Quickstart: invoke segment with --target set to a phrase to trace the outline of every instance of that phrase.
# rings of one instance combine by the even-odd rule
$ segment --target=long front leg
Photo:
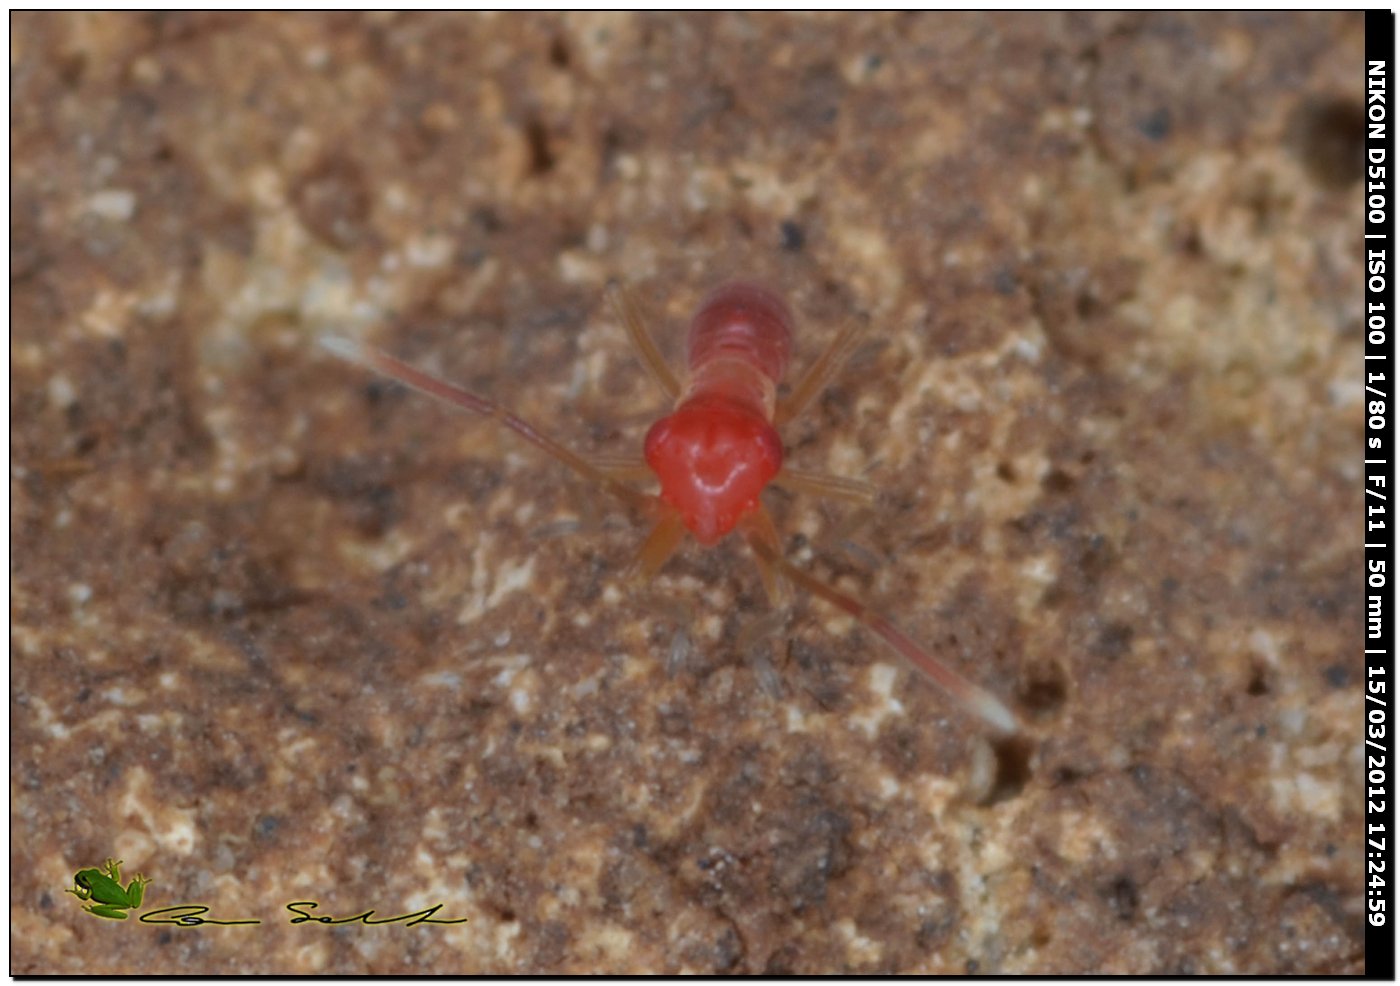
[[[357,341],[340,337],[323,337],[320,341],[322,346],[339,357],[371,370],[461,410],[488,418],[511,431],[607,492],[648,513],[653,513],[661,506],[658,498],[637,491],[597,468],[586,459],[546,435],[534,426],[491,399],[474,394]]]

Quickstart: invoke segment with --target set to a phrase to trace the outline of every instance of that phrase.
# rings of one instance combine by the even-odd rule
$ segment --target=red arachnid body
[[[732,283],[718,289],[702,304],[690,327],[687,341],[688,385],[674,411],[651,426],[643,446],[646,460],[661,484],[661,499],[679,512],[686,526],[701,544],[712,545],[732,531],[739,520],[757,510],[759,493],[780,473],[783,457],[782,443],[773,422],[778,384],[791,358],[793,323],[785,305],[767,291],[752,284]]]
[[[473,394],[353,340],[326,338],[321,341],[332,352],[465,411],[491,418],[587,479],[650,516],[654,526],[637,553],[636,574],[653,576],[673,554],[688,530],[701,545],[712,545],[737,530],[751,549],[770,598],[782,602],[789,581],[850,614],[945,691],[964,709],[1006,736],[1019,730],[1016,718],[998,698],[962,677],[886,619],[852,596],[789,562],[760,495],[768,484],[866,504],[873,499],[873,489],[862,482],[796,469],[785,463],[778,427],[801,411],[824,388],[859,339],[866,323],[855,323],[840,333],[786,396],[779,398],[778,387],[793,352],[793,318],[786,305],[768,290],[748,282],[732,282],[717,289],[702,302],[687,335],[687,379],[684,386],[670,371],[629,298],[619,287],[609,286],[610,298],[646,368],[673,403],[673,410],[650,427],[644,443],[644,459],[602,464],[578,455],[491,399]],[[652,475],[661,485],[658,495],[642,493],[622,479]]]

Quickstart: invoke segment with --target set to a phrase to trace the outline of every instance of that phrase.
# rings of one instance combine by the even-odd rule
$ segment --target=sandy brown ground
[[[1361,15],[783,16],[20,16],[12,22],[11,958],[13,973],[597,971],[1357,972],[1361,967],[1359,432]],[[529,448],[336,361],[313,345],[325,330],[363,337],[507,403],[584,452],[634,452],[661,403],[601,300],[609,276],[630,282],[670,355],[703,292],[738,273],[764,279],[801,313],[800,362],[862,312],[877,330],[827,396],[785,435],[794,463],[873,479],[885,493],[874,517],[779,494],[772,498],[792,558],[874,603],[1025,719],[1026,739],[1000,746],[858,627],[815,600],[798,602],[785,635],[745,646],[767,602],[739,548],[686,553],[642,596],[620,577],[641,535],[631,516]],[[62,890],[109,855],[151,878],[146,907],[196,903],[261,926],[184,928],[98,921]],[[442,906],[454,926],[291,926],[283,905],[300,899],[340,916]]]

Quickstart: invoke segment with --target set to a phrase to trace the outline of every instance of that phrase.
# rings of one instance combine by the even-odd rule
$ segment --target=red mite
[[[757,510],[759,493],[777,476],[783,463],[782,443],[773,422],[777,386],[789,362],[792,346],[791,315],[771,293],[752,285],[738,283],[722,286],[703,303],[688,332],[689,382],[674,412],[653,424],[645,439],[644,455],[661,484],[661,499],[677,512],[699,543],[710,546],[732,531],[738,522]]]
[[[870,502],[874,491],[865,483],[786,466],[778,426],[793,418],[821,392],[859,340],[867,324],[858,321],[840,333],[781,402],[776,393],[792,354],[793,318],[784,303],[768,290],[748,282],[731,282],[710,293],[692,321],[687,338],[688,378],[684,388],[670,370],[624,291],[610,284],[609,296],[645,366],[676,407],[651,427],[643,444],[645,460],[594,463],[564,447],[494,401],[463,390],[356,341],[331,336],[320,341],[335,354],[463,410],[491,418],[599,486],[653,517],[653,528],[637,554],[637,571],[648,578],[664,565],[689,531],[701,545],[713,545],[737,529],[751,548],[770,599],[780,600],[790,581],[852,615],[949,694],[963,710],[982,719],[999,734],[1010,735],[1020,730],[1016,718],[998,698],[963,678],[866,605],[784,559],[777,532],[759,496],[770,482],[792,490],[859,502]],[[652,475],[660,483],[659,495],[644,494],[621,480]]]

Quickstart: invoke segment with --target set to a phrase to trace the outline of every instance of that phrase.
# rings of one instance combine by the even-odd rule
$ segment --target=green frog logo
[[[83,909],[101,918],[117,920],[127,920],[126,909],[139,907],[142,903],[145,887],[152,881],[139,874],[135,875],[126,887],[122,887],[120,869],[121,861],[108,858],[101,869],[95,868],[81,869],[74,876],[74,887],[65,890],[84,901],[91,900],[92,904]]]

